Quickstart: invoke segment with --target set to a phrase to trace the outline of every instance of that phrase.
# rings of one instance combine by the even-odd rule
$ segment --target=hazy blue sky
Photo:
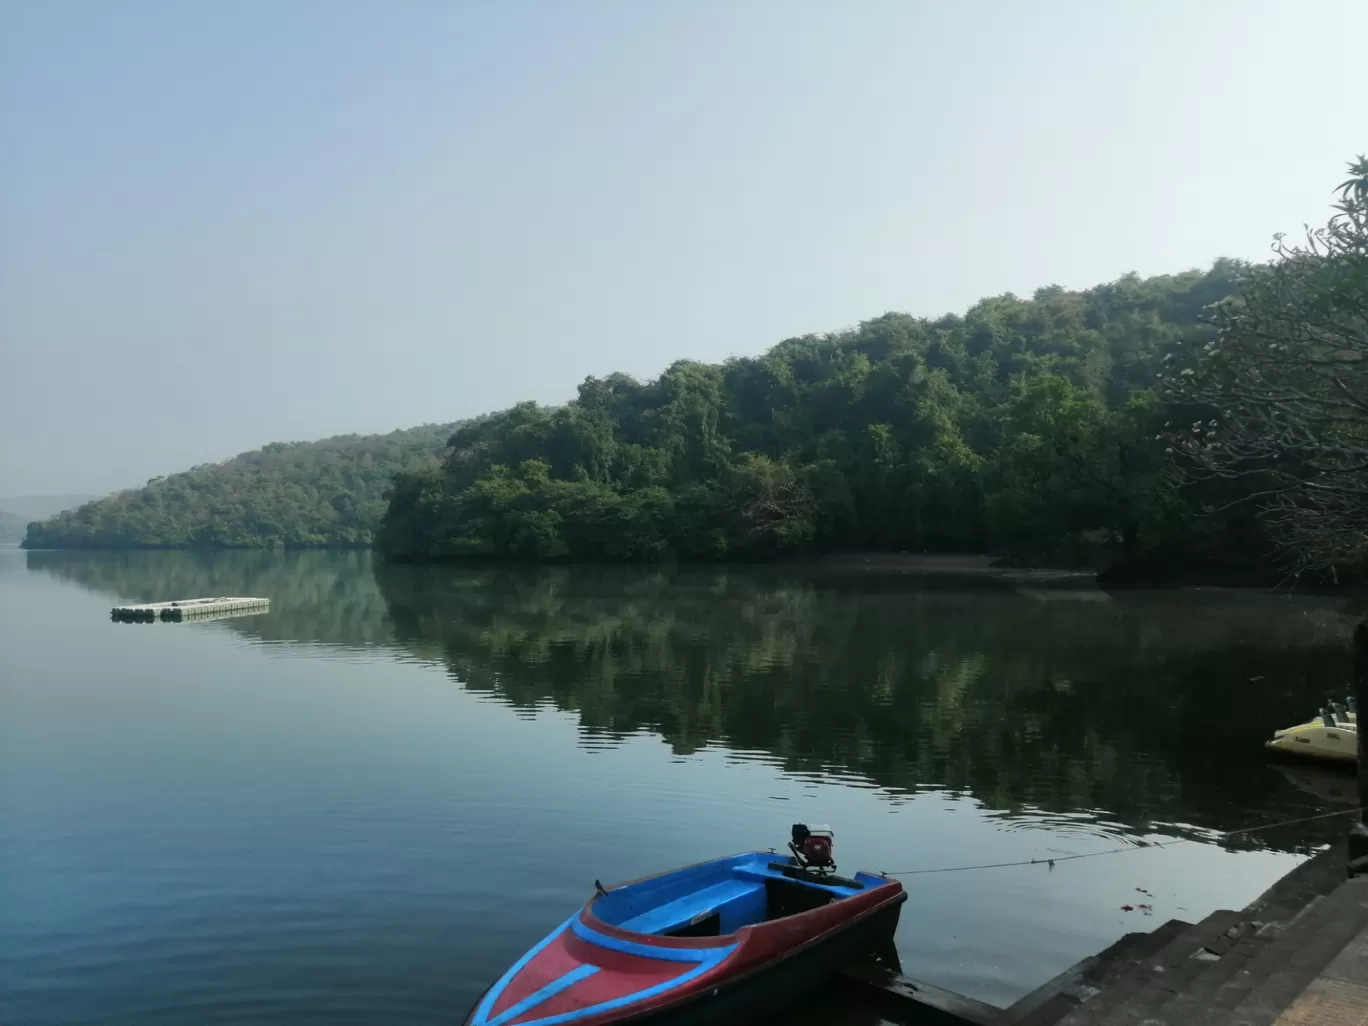
[[[1261,258],[1272,232],[1323,219],[1346,162],[1368,146],[1362,55],[1368,20],[1365,0],[1122,2],[615,2],[175,2],[13,0],[0,13],[0,494],[108,490],[275,441],[451,420],[526,399],[562,401],[588,373],[655,374],[673,360],[757,353],[790,334],[840,329],[890,309],[936,316],[990,294],[1180,270],[1226,255]]]

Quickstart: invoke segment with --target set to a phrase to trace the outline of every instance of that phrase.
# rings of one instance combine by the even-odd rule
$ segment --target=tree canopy
[[[175,548],[368,547],[385,505],[384,494],[396,472],[435,462],[455,424],[431,425],[380,435],[344,435],[313,442],[271,444],[221,463],[198,466],[187,471],[149,481],[146,486],[97,500],[30,526],[24,543],[27,548]]]
[[[840,333],[789,338],[762,356],[712,364],[680,360],[651,382],[620,374],[584,380],[574,401],[555,408],[527,402],[454,431],[443,463],[399,475],[376,542],[389,555],[411,559],[626,560],[757,558],[820,550],[997,551],[1049,558],[1080,559],[1097,549],[1114,556],[1223,559],[1229,552],[1225,528],[1191,524],[1192,507],[1167,488],[1161,411],[1153,386],[1166,356],[1216,337],[1202,311],[1231,295],[1246,266],[1221,260],[1208,270],[1142,279],[1134,275],[1084,291],[1042,287],[1029,300],[1008,294],[983,300],[962,315],[927,319],[892,312]]]
[[[1279,238],[1266,265],[1219,259],[1211,268],[1142,279],[1134,274],[1080,292],[1045,286],[1028,299],[1009,294],[983,299],[963,314],[930,319],[890,312],[844,332],[788,338],[760,356],[710,364],[681,359],[650,382],[619,374],[585,379],[574,399],[558,407],[529,402],[461,424],[265,447],[220,464],[194,468],[31,525],[28,547],[375,547],[398,559],[627,562],[772,558],[821,551],[976,551],[1028,559],[1192,572],[1284,568],[1362,572],[1368,561],[1368,159],[1353,163],[1329,224],[1294,246]]]
[[[1307,231],[1300,244],[1277,237],[1271,262],[1248,270],[1237,295],[1217,306],[1213,320],[1218,336],[1173,357],[1166,397],[1174,411],[1172,450],[1189,478],[1229,501],[1254,504],[1286,563],[1296,570],[1331,571],[1360,569],[1368,558],[1368,159],[1358,158],[1340,189],[1334,213],[1325,227]]]

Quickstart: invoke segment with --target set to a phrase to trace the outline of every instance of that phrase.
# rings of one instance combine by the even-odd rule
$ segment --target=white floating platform
[[[111,608],[111,619],[126,622],[150,622],[158,619],[175,622],[229,615],[242,615],[269,612],[269,599],[257,597],[206,597],[166,602],[119,606]]]

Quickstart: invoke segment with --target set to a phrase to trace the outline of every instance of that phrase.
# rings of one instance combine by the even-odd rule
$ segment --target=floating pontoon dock
[[[111,609],[111,619],[120,622],[151,622],[157,620],[176,622],[230,615],[242,615],[269,612],[269,599],[257,597],[206,597],[167,602],[117,606]]]

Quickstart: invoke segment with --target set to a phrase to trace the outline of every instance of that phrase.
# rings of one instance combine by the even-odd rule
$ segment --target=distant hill
[[[379,435],[344,435],[312,442],[274,443],[223,462],[198,466],[80,506],[30,526],[23,544],[27,548],[184,548],[357,547],[369,545],[385,506],[384,494],[395,473],[433,464],[457,424],[431,425]]]
[[[66,495],[32,495],[0,497],[0,509],[16,516],[25,523],[49,518],[63,511],[76,508],[99,497],[91,494],[68,494]]]
[[[6,544],[18,542],[23,538],[27,522],[25,518],[0,509],[0,544]]]

